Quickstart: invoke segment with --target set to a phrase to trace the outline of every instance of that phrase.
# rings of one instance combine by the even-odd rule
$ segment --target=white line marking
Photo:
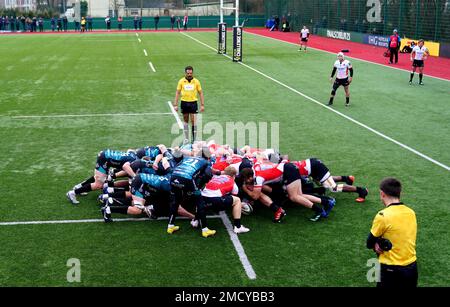
[[[139,34],[137,33],[135,33],[136,37],[139,37]]]
[[[148,56],[146,49],[143,50],[146,57]]]
[[[248,65],[241,62],[236,62],[243,66],[280,85],[301,96],[317,104],[322,107],[327,109],[348,120],[370,131],[387,140],[392,142],[409,151],[449,171],[450,171],[450,167],[408,146],[362,123],[328,106],[323,104],[315,99],[281,82]],[[205,46],[215,51],[216,49],[194,38],[187,34],[183,33],[182,34]],[[232,58],[225,54],[221,54],[230,59]]]
[[[151,61],[150,63],[149,61],[149,65],[153,72],[157,72],[156,71]]]
[[[74,117],[72,118],[79,117],[90,117],[119,116],[137,116],[158,115],[169,115],[173,113],[164,112],[166,113],[159,112],[155,112],[157,113],[118,113],[96,114],[72,114],[50,115],[41,115],[15,116],[11,116],[12,119],[23,119],[44,118],[67,118]]]
[[[256,274],[250,262],[238,237],[238,235],[233,232],[233,227],[228,217],[224,211],[220,211],[220,217],[225,225],[231,240],[238,255],[244,269],[248,277],[248,278],[253,280],[256,279]]]
[[[139,37],[138,39],[139,43],[141,43],[141,39]]]
[[[168,104],[171,110],[172,114],[173,114],[180,129],[184,129],[183,123],[182,122],[178,114],[175,110],[173,106],[171,101],[167,101]]]
[[[28,225],[56,224],[62,224],[85,223],[93,223],[104,222],[104,219],[82,219],[78,220],[59,220],[37,221],[27,221],[5,222],[0,222],[0,226]],[[132,222],[149,221],[153,221],[152,219],[146,218],[115,218],[113,222],[126,222],[130,221]],[[210,215],[212,216],[207,216],[207,218],[222,218],[218,215]],[[155,220],[168,220],[168,217],[160,217]],[[181,217],[177,217],[177,219],[181,219],[184,220],[189,218]]]
[[[364,62],[389,68],[392,69],[403,71],[410,73],[411,71],[409,70],[395,67],[366,60],[360,58],[349,56],[346,55],[346,57],[358,60]],[[245,32],[256,36],[258,36],[263,37],[269,39],[271,39],[293,45],[298,46],[298,44],[292,42],[288,42],[283,40],[254,33],[250,32]],[[311,49],[331,54],[335,55],[338,53],[335,53],[328,51],[308,46],[309,49]],[[425,75],[425,76],[437,79],[444,81],[450,82],[450,80],[430,75]]]

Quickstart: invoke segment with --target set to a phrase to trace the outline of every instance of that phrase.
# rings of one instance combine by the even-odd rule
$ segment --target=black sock
[[[330,97],[329,102],[330,103],[332,103],[334,99],[334,95],[333,97]]]
[[[81,187],[82,186],[86,184],[95,182],[95,177],[93,176],[80,183]]]
[[[346,104],[349,104],[349,101],[350,97],[346,97]]]
[[[75,190],[75,194],[79,195],[80,194],[85,192],[89,192],[92,191],[91,185],[89,182],[88,184],[82,185],[83,186]]]
[[[197,132],[197,127],[198,126],[194,125],[192,127],[192,142],[194,142],[196,138]]]
[[[242,227],[241,226],[241,219],[234,219],[234,226],[238,228]]]
[[[126,198],[126,194],[125,191],[118,191],[114,190],[116,191],[112,193],[108,193],[108,196],[112,198]]]
[[[410,76],[410,82],[412,82],[414,75],[414,73],[411,73]]]
[[[419,81],[422,82],[422,79],[423,75],[421,72],[419,75]]]
[[[270,206],[269,208],[274,212],[276,212],[279,208],[279,206],[273,202]]]
[[[114,213],[127,214],[128,208],[128,206],[110,206],[111,212],[112,213]]]
[[[347,182],[348,180],[348,176],[340,176],[341,178],[341,180],[334,180],[337,182]]]
[[[312,207],[312,210],[317,213],[322,213],[323,209],[317,204],[314,203]]]

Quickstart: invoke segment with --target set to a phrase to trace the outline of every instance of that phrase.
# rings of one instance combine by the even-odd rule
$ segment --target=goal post
[[[220,0],[220,21],[218,24],[218,54],[227,54],[227,25],[224,21],[224,11],[229,10],[233,10],[235,13],[235,24],[233,27],[233,61],[238,62],[242,61],[242,26],[239,26],[239,0],[235,0],[234,7],[224,7],[224,0]]]

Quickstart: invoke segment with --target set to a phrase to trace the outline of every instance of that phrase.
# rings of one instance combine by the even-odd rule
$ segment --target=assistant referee
[[[367,240],[367,248],[372,249],[378,254],[380,265],[380,279],[376,287],[417,287],[418,275],[416,260],[416,242],[417,224],[415,212],[400,201],[400,196],[402,187],[400,181],[394,178],[386,178],[380,182],[380,198],[386,208],[378,212],[374,219],[370,233]]]
[[[198,113],[197,92],[200,97],[201,104],[200,108],[200,112],[204,112],[204,97],[200,81],[193,76],[193,67],[188,65],[185,69],[185,77],[179,80],[176,91],[174,102],[174,107],[175,111],[178,111],[178,100],[181,93],[181,111],[183,115],[184,123],[184,127],[185,143],[187,143],[189,138],[189,119],[191,120],[192,128],[192,144],[195,140],[197,131],[196,118],[196,114]]]

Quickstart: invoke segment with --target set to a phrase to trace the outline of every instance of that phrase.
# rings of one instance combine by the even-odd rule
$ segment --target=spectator
[[[92,31],[93,29],[93,21],[91,16],[89,15],[87,18],[88,31]]]
[[[176,18],[177,28],[179,32],[181,28],[181,18],[179,16]]]
[[[398,62],[398,53],[400,48],[401,42],[401,38],[399,37],[397,29],[394,29],[393,31],[393,35],[390,36],[388,42],[388,44],[390,52],[390,59],[389,64],[393,64],[393,59],[395,55],[395,64],[399,63]]]
[[[76,32],[80,31],[80,22],[77,16],[75,19],[74,17],[74,31]]]
[[[63,28],[64,32],[67,32],[68,26],[68,20],[66,15],[64,15],[62,19],[63,24]]]
[[[39,28],[39,32],[43,32],[44,30],[43,26],[44,24],[43,18],[41,17],[39,17],[38,24]]]
[[[52,17],[50,22],[51,24],[51,28],[52,32],[54,32],[56,27],[56,21],[55,17]]]
[[[81,32],[85,32],[86,30],[86,20],[83,16],[81,19]]]
[[[170,18],[171,28],[171,30],[175,30],[174,29],[175,20],[176,20],[174,15],[172,14]]]
[[[60,16],[57,20],[57,30],[58,32],[62,31],[63,28],[62,23],[62,19]]]
[[[139,23],[139,30],[142,30],[142,25],[143,23],[142,16],[139,16],[138,25]]]
[[[134,29],[137,30],[138,28],[138,16],[134,16],[133,25],[134,25]]]
[[[159,20],[160,19],[159,15],[157,15],[154,17],[155,29],[156,30],[158,30],[158,26]]]
[[[105,20],[106,26],[108,31],[110,31],[111,27],[111,20],[109,16],[106,16]]]
[[[122,28],[123,18],[120,16],[118,18],[118,28],[121,32]]]
[[[278,15],[276,15],[274,20],[275,22],[275,26],[274,30],[279,31],[280,27],[279,29],[280,23],[280,17],[279,19]]]
[[[185,31],[187,30],[188,26],[188,16],[186,13],[183,20],[183,27]]]

